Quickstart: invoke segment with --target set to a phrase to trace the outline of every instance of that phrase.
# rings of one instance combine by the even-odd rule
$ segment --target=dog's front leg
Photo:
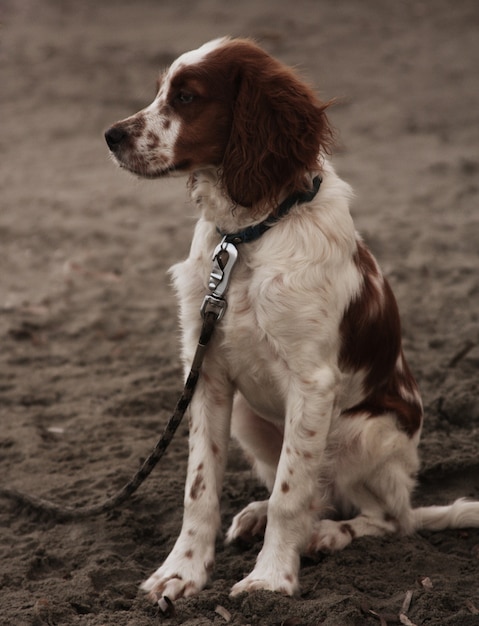
[[[322,368],[306,379],[297,378],[289,382],[284,440],[273,489],[268,504],[267,523],[263,547],[258,556],[254,570],[232,588],[232,596],[242,592],[264,589],[292,595],[299,589],[298,578],[300,555],[309,540],[312,528],[313,513],[320,503],[318,499],[318,477],[333,413],[337,378],[334,369]]]
[[[202,375],[191,404],[190,416],[189,457],[184,499],[184,513],[182,530],[170,554],[161,566],[142,584],[142,589],[148,592],[153,600],[157,601],[166,596],[172,601],[179,597],[193,595],[204,587],[213,568],[215,539],[220,525],[219,499],[223,478],[230,432],[230,423],[233,391],[226,379],[215,379],[211,376]],[[211,371],[211,367],[207,366],[205,371]]]

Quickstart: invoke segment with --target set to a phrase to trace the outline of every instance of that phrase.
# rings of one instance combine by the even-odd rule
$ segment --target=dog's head
[[[216,168],[226,192],[235,203],[248,207],[267,204],[274,205],[281,193],[290,193],[301,190],[305,184],[305,173],[318,169],[318,155],[331,150],[332,133],[325,114],[326,104],[320,103],[313,91],[290,70],[249,40],[222,38],[217,39],[179,57],[159,79],[157,96],[151,105],[114,125],[104,133],[109,147],[119,165],[138,175],[153,178],[211,167]]]

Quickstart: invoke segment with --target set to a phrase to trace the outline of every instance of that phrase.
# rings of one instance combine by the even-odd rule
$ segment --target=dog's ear
[[[293,71],[281,64],[259,48],[249,43],[237,54],[236,91],[231,132],[222,163],[222,179],[228,193],[235,203],[254,209],[266,206],[271,210],[277,205],[280,194],[303,190],[307,184],[306,173],[319,169],[318,160],[320,153],[330,153],[333,141],[333,134],[325,113],[329,104],[324,104],[319,101],[310,87],[297,78]]]

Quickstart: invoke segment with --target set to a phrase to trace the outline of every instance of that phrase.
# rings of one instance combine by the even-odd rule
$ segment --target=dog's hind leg
[[[411,533],[414,529],[413,511],[411,507],[410,496],[415,483],[415,474],[418,468],[417,441],[398,429],[392,414],[369,418],[366,414],[351,418],[345,416],[332,434],[328,451],[329,461],[328,470],[335,487],[334,492],[343,507],[357,512],[356,516],[343,520],[320,519],[315,522],[307,552],[324,551],[329,552],[343,549],[355,538],[363,536],[380,536],[391,533]]]
[[[257,415],[252,409],[241,394],[237,394],[234,401],[232,417],[232,435],[237,440],[260,480],[265,484],[270,492],[273,488],[283,440],[283,432],[274,424]]]

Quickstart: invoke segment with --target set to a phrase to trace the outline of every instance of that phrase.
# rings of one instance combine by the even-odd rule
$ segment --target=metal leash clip
[[[205,296],[201,309],[203,319],[207,313],[213,312],[219,321],[223,317],[227,304],[224,295],[228,286],[231,273],[238,256],[238,251],[234,244],[225,241],[225,237],[215,249],[212,261],[213,264],[208,283],[211,293]]]

